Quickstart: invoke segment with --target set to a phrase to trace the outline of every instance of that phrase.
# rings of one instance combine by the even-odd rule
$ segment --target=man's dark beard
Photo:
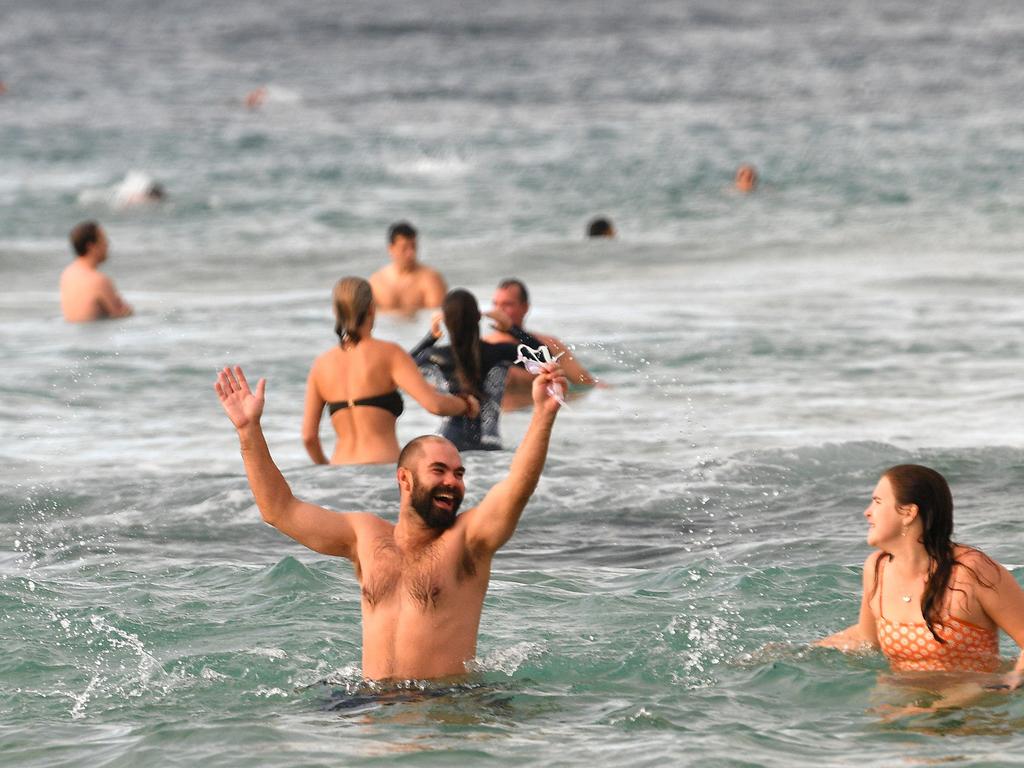
[[[454,524],[457,512],[463,497],[457,487],[440,485],[431,487],[421,484],[413,477],[413,484],[411,502],[414,509],[429,528],[440,531],[446,530]],[[453,496],[452,510],[447,510],[436,508],[433,503],[435,495],[447,492]]]

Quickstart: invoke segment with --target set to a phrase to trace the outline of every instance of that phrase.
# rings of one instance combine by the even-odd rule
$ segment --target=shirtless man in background
[[[214,387],[237,432],[248,479],[263,520],[315,552],[351,559],[361,588],[363,677],[372,680],[434,679],[466,674],[466,663],[475,658],[479,622],[494,554],[511,537],[542,472],[559,403],[546,392],[550,383],[564,391],[566,382],[558,365],[550,364],[533,382],[534,411],[527,432],[513,457],[508,476],[491,489],[477,507],[457,515],[465,491],[464,470],[458,450],[446,439],[436,435],[421,436],[408,443],[398,459],[397,478],[401,497],[397,525],[366,512],[334,512],[296,498],[272,458],[260,426],[266,384],[262,378],[252,392],[240,367],[222,369]]]
[[[493,307],[505,314],[513,325],[523,328],[525,317],[530,308],[527,288],[521,280],[509,278],[500,282],[492,298]],[[598,385],[598,381],[579,362],[558,338],[531,330],[529,332],[546,346],[552,356],[564,353],[558,361],[570,383],[587,386]],[[509,370],[502,407],[505,411],[528,406],[533,376],[522,367],[512,366]],[[490,343],[519,343],[511,334],[495,330],[482,339]]]
[[[421,309],[440,307],[448,288],[441,275],[431,268],[417,261],[417,231],[408,222],[397,222],[390,227],[388,237],[388,250],[393,263],[376,271],[369,279],[377,308],[382,311],[411,315]]]
[[[119,295],[111,279],[99,271],[99,265],[106,260],[108,252],[108,241],[104,230],[95,221],[86,221],[75,226],[70,233],[70,242],[76,254],[75,260],[63,271],[60,282],[61,305],[64,318],[69,322],[85,322],[109,318],[119,318],[131,315],[133,310]]]

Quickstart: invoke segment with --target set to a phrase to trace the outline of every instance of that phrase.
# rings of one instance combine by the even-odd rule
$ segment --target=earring
[[[901,537],[906,537],[908,528],[909,527],[905,526],[902,529],[901,533]]]

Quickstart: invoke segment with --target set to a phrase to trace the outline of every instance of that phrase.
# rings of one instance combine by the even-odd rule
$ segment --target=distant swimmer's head
[[[416,264],[417,248],[417,231],[409,222],[401,221],[390,226],[388,234],[388,249],[394,263],[400,269],[410,269]]]
[[[108,243],[106,235],[103,229],[97,222],[91,220],[79,223],[71,231],[69,237],[71,245],[77,257],[89,259],[97,264],[106,260],[108,252]]]
[[[438,435],[423,435],[412,440],[401,451],[398,461],[397,477],[404,507],[407,502],[427,526],[438,531],[446,530],[454,524],[457,512],[464,498],[465,488],[464,478],[465,470],[459,453],[453,443]]]
[[[336,321],[335,330],[342,347],[358,344],[372,325],[374,317],[374,306],[372,290],[369,282],[359,277],[349,276],[338,280],[333,291],[333,302]]]
[[[737,190],[745,193],[753,191],[756,187],[758,180],[757,170],[752,165],[744,164],[737,169],[735,177],[735,186]]]
[[[472,293],[464,289],[453,289],[446,294],[442,304],[444,323],[447,328],[455,364],[456,378],[462,393],[476,395],[481,385],[480,354],[480,335],[479,324],[482,317],[476,300]]]
[[[256,109],[262,106],[266,100],[268,93],[268,89],[264,86],[259,86],[247,94],[245,102],[248,109]]]
[[[515,278],[507,278],[500,281],[492,299],[493,306],[506,314],[514,325],[523,327],[525,317],[529,310],[529,297],[527,289],[523,282]]]
[[[876,487],[867,515],[871,524],[868,542],[878,545],[898,536],[913,535],[919,537],[925,548],[933,558],[949,548],[953,529],[953,499],[948,483],[938,471],[920,465],[904,464],[889,468],[882,475]]]
[[[614,227],[609,219],[604,217],[597,217],[590,221],[587,228],[587,235],[591,238],[614,238],[616,234]]]
[[[146,191],[146,197],[155,202],[163,201],[166,197],[166,190],[159,182],[153,182]]]

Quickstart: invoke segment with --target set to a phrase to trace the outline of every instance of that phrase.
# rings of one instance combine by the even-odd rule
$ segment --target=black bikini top
[[[384,394],[352,400],[332,402],[327,403],[330,416],[340,410],[351,407],[366,406],[381,408],[392,413],[397,418],[403,413],[404,403],[398,389]]]

